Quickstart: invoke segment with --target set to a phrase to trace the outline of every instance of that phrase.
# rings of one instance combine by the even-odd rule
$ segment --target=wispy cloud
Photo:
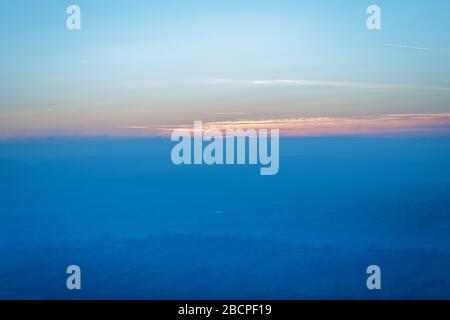
[[[270,86],[283,86],[281,85],[289,86],[334,87],[358,89],[381,90],[425,90],[446,91],[450,91],[450,87],[432,86],[407,85],[403,84],[390,84],[376,83],[356,82],[334,81],[308,80],[249,80],[227,79],[215,79],[210,81],[213,84],[234,84],[247,85]]]
[[[282,136],[325,136],[360,135],[376,135],[423,134],[450,134],[450,113],[441,113],[437,114],[397,114],[363,117],[310,117],[298,118],[225,121],[206,122],[202,125],[204,130],[213,129],[221,130],[234,129],[280,129]],[[183,128],[181,129],[192,130],[192,123],[180,126],[167,126],[155,128],[162,135],[167,135],[173,130]]]
[[[149,127],[147,126],[139,126],[123,125],[119,125],[114,127],[117,127],[115,128],[126,129],[133,129],[138,130],[149,129]]]
[[[419,50],[423,51],[427,51],[431,50],[430,48],[422,47],[412,46],[396,44],[385,44],[385,46],[389,47],[393,47],[407,49]]]
[[[216,112],[216,115],[244,115],[247,113],[241,112]]]

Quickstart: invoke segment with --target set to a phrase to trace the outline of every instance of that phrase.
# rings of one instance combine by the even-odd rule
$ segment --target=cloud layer
[[[203,124],[203,130],[214,129],[223,130],[232,129],[280,129],[281,135],[286,136],[296,136],[300,137],[311,136],[333,136],[366,135],[390,135],[425,134],[450,134],[450,113],[442,113],[438,114],[398,114],[364,117],[350,117],[346,118],[328,117],[320,117],[277,119],[249,120],[229,121],[207,122]],[[180,128],[180,126],[176,127],[167,126],[158,128],[147,128],[150,130],[159,130],[159,134],[165,135],[169,134],[172,130]],[[181,126],[181,127],[188,130],[192,130],[192,124]]]

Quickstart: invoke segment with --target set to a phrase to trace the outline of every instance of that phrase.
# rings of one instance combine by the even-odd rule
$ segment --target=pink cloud
[[[223,130],[230,129],[280,129],[282,136],[321,136],[344,135],[391,135],[422,133],[437,134],[450,134],[450,113],[441,113],[439,114],[398,114],[364,117],[319,117],[274,119],[227,121],[207,122],[203,123],[203,130],[214,129]],[[181,126],[169,126],[157,128],[153,128],[163,135],[168,135],[172,130],[182,128],[192,130],[192,124]]]

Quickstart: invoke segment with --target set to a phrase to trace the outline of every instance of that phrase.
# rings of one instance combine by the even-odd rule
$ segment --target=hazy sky
[[[142,129],[157,126],[173,126],[191,123],[195,120],[214,121],[254,120],[328,117],[332,118],[375,117],[391,114],[436,114],[450,112],[450,1],[415,1],[313,0],[309,1],[251,0],[204,1],[98,0],[2,0],[0,6],[0,136],[79,134],[142,134]],[[369,31],[366,27],[366,8],[372,4],[380,5],[382,12],[382,31]],[[71,3],[81,6],[82,30],[69,31],[66,27],[66,9]]]

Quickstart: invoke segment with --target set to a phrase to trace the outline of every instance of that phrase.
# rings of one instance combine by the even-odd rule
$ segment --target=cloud
[[[215,79],[210,82],[213,84],[235,84],[246,85],[269,86],[283,86],[281,85],[290,86],[333,87],[359,89],[380,90],[425,90],[446,91],[450,91],[450,87],[430,86],[407,85],[401,84],[388,84],[376,83],[354,82],[331,81],[309,80],[247,80],[225,79]]]
[[[411,46],[395,44],[385,44],[385,46],[390,47],[402,48],[407,49],[419,50],[423,51],[427,51],[431,50],[430,48],[422,47]]]
[[[361,135],[395,135],[420,133],[425,134],[450,134],[450,113],[440,113],[438,114],[397,114],[361,117],[312,117],[277,119],[245,120],[233,121],[223,121],[207,122],[203,123],[203,130],[214,129],[224,131],[228,129],[238,130],[257,129],[279,129],[282,136],[338,136]],[[171,130],[180,129],[193,130],[192,124],[187,125],[158,127],[161,135],[170,134]]]
[[[220,115],[244,115],[247,113],[239,112],[218,112],[215,114]]]
[[[123,125],[119,125],[114,127],[117,127],[115,128],[128,129],[137,129],[135,130],[149,129],[149,127],[147,126],[133,126],[129,125],[131,126]]]

